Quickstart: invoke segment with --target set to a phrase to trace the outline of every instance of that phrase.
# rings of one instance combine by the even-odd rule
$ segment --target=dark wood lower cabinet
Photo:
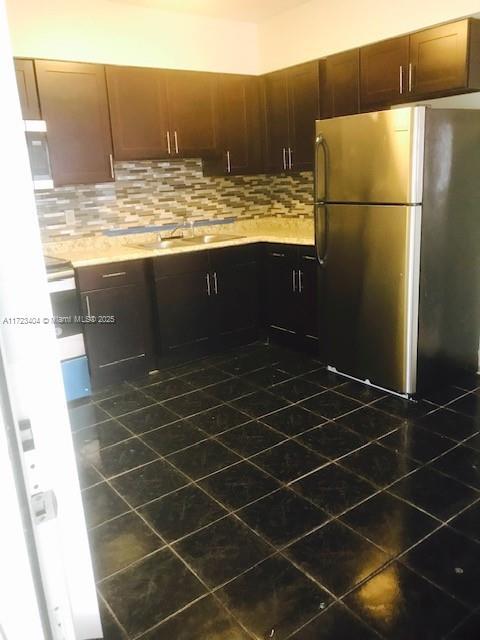
[[[319,353],[319,283],[318,266],[315,256],[314,248],[292,245],[267,245],[264,258],[264,315],[269,336],[273,341],[314,353]]]
[[[214,308],[215,332],[215,342],[218,347],[225,347],[248,342],[256,338],[259,320],[259,297],[258,264],[254,262],[224,268],[213,272],[213,286],[214,296],[212,300]]]
[[[271,339],[296,348],[318,354],[319,312],[318,271],[314,248],[294,245],[270,244],[265,246],[249,245],[189,252],[146,260],[134,260],[77,269],[77,282],[81,297],[82,313],[94,320],[84,325],[84,334],[93,388],[97,388],[146,375],[149,371],[222,349],[247,344],[265,335],[263,325]]]
[[[257,338],[259,325],[258,278],[257,248],[249,245],[243,247],[236,247],[154,258],[157,330],[160,364],[176,358],[192,357],[225,347],[248,343]]]
[[[77,281],[80,291],[82,315],[90,317],[93,321],[84,324],[84,336],[93,388],[97,388],[122,381],[146,375],[153,367],[152,317],[150,288],[146,279],[144,261],[130,261],[77,269]]]
[[[156,307],[157,315],[157,330],[161,356],[188,355],[207,348],[210,338],[211,331],[209,298],[207,288],[207,273],[193,272],[169,275],[162,277],[155,282]]]

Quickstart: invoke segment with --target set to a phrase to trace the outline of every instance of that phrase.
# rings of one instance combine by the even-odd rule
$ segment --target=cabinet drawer
[[[132,260],[85,267],[77,268],[77,280],[80,291],[88,291],[100,289],[106,289],[119,286],[144,282],[144,260]]]
[[[224,267],[231,267],[237,265],[242,265],[251,263],[257,261],[258,257],[258,244],[252,244],[250,245],[246,245],[220,248],[215,250],[210,250],[210,263],[212,269],[220,269]]]
[[[206,273],[209,269],[208,250],[201,250],[167,256],[158,257],[153,260],[154,279],[158,279],[165,276],[172,275],[177,275],[189,273],[193,273],[201,271]]]
[[[297,258],[298,252],[298,245],[280,244],[272,243],[265,246],[265,256],[267,260],[274,259],[280,260],[281,259],[286,259],[294,262]]]

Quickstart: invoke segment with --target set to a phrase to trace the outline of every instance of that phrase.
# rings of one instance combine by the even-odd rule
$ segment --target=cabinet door
[[[218,93],[218,118],[219,148],[221,154],[218,173],[225,174],[243,174],[256,173],[262,169],[262,133],[259,86],[258,79],[250,76],[228,75],[223,75],[219,78]]]
[[[169,109],[170,133],[172,137],[172,155],[177,155],[181,157],[202,157],[214,155],[217,147],[216,116],[216,107],[215,103],[217,74],[181,71],[166,72],[167,84],[167,97]]]
[[[300,296],[300,331],[302,335],[305,347],[309,350],[318,353],[319,337],[319,319],[320,301],[319,278],[319,266],[315,254],[314,248],[304,247],[299,247],[299,266],[298,289]]]
[[[312,170],[313,166],[315,129],[315,120],[319,118],[319,67],[318,62],[313,62],[294,67],[288,71],[289,121],[289,140],[287,157],[288,169],[296,171]]]
[[[159,335],[162,356],[194,354],[197,349],[208,343],[212,332],[211,325],[211,299],[213,291],[213,284],[207,280],[207,272],[194,272],[166,276],[156,280],[156,300]]]
[[[266,128],[266,167],[267,171],[271,171],[278,172],[287,170],[287,159],[289,139],[289,113],[287,72],[281,71],[265,75],[264,80],[265,108]]]
[[[410,47],[411,79],[410,84],[412,92],[416,97],[428,96],[437,93],[442,93],[468,87],[468,20],[460,21],[425,30],[410,35]]]
[[[258,266],[255,262],[239,265],[234,265],[212,272],[214,297],[213,296],[216,339],[222,346],[231,346],[237,343],[255,339],[259,320]]]
[[[288,245],[274,245],[267,248],[265,260],[264,294],[265,316],[269,335],[288,341],[296,340],[299,323],[299,297],[297,293],[298,280],[297,263],[297,249]]]
[[[409,36],[403,36],[360,48],[360,101],[362,110],[370,110],[374,108],[388,105],[402,100],[408,100],[408,84]]]
[[[42,114],[47,123],[49,152],[55,186],[86,183],[100,183],[114,180],[112,166],[112,148],[106,84],[104,67],[100,65],[40,60],[35,63]]]
[[[41,119],[40,109],[33,60],[25,59],[14,59],[17,84],[23,119],[30,120]]]
[[[323,80],[321,92],[321,117],[325,118],[355,114],[359,112],[359,85],[360,79],[359,56],[359,48],[349,51],[330,56],[324,61],[322,71]]]
[[[82,310],[83,315],[114,317],[115,322],[84,324],[84,334],[93,386],[98,387],[148,374],[151,362],[150,323],[150,308],[145,288],[137,284],[85,292],[81,294]]]
[[[106,71],[112,128],[114,154],[116,159],[121,160],[150,159],[168,157],[171,146],[172,140],[168,141],[168,112],[166,100],[166,91],[165,72],[161,70],[142,68],[109,66]]]

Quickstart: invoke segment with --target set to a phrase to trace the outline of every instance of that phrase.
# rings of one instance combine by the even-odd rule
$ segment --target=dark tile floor
[[[273,638],[277,640],[362,640],[378,638],[403,640],[480,639],[480,380],[474,375],[415,404],[348,381],[327,371],[319,361],[275,347],[252,345],[237,351],[197,361],[101,392],[89,402],[70,409],[106,640],[239,640]]]

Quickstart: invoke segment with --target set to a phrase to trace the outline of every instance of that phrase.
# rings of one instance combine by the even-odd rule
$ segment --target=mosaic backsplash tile
[[[115,163],[116,181],[111,183],[62,187],[36,193],[36,200],[43,242],[48,242],[71,238],[101,235],[105,231],[111,229],[164,224],[178,221],[184,218],[198,220],[221,218],[233,216],[242,219],[270,216],[307,217],[312,215],[313,179],[311,172],[273,176],[265,175],[247,176],[203,177],[201,159],[190,159],[178,161],[143,161]]]

